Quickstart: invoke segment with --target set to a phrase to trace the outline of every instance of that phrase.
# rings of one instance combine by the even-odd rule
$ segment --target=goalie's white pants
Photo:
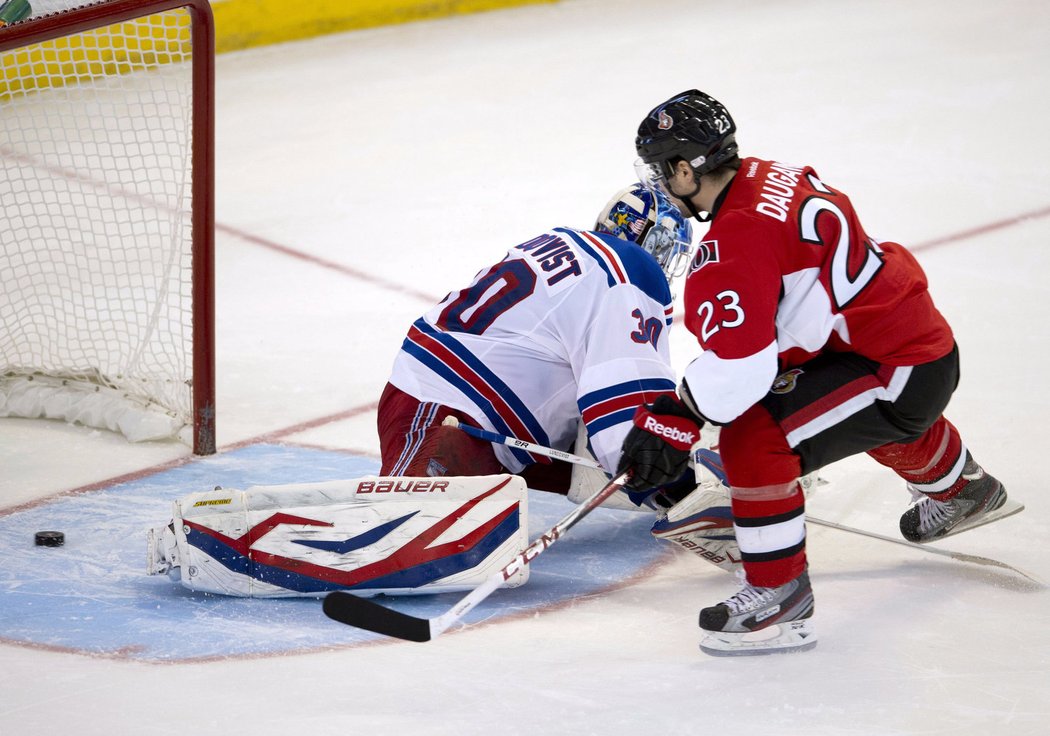
[[[423,478],[373,477],[317,483],[251,487],[246,490],[222,489],[192,494],[174,502],[172,523],[149,532],[147,573],[169,575],[191,590],[245,597],[282,597],[321,596],[333,590],[350,590],[360,595],[433,593],[470,590],[504,567],[527,545],[527,490],[520,476],[499,476]],[[505,582],[511,588],[527,581],[529,566],[523,566]]]

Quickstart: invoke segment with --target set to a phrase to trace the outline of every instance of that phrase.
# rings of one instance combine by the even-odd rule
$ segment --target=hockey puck
[[[63,532],[57,531],[40,531],[35,534],[35,546],[59,547],[64,545],[65,538]]]

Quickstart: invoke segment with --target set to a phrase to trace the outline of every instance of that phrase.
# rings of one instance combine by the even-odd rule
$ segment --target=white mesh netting
[[[0,202],[5,218],[0,240],[0,415],[46,416],[124,431],[132,440],[174,435],[192,420],[192,207],[190,23],[182,9],[9,51],[0,54]],[[78,3],[36,1],[33,15],[74,7]],[[69,407],[54,391],[76,384],[68,401],[87,398],[89,409]],[[129,427],[134,416],[153,413],[169,419],[143,418],[141,431]],[[97,409],[101,396],[115,408]]]

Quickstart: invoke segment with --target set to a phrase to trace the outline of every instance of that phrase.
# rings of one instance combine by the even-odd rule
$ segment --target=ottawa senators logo
[[[769,392],[776,394],[785,394],[793,391],[796,385],[797,379],[803,372],[800,368],[796,368],[785,372],[777,377],[774,381]]]
[[[690,268],[690,272],[698,270],[709,263],[719,262],[718,247],[718,240],[699,241]]]

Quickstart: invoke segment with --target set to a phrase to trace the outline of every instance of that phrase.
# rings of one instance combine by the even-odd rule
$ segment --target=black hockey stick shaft
[[[410,641],[425,642],[434,639],[458,621],[524,566],[529,564],[556,542],[575,524],[623,487],[628,478],[628,472],[614,478],[602,488],[583,502],[531,543],[501,569],[492,575],[446,612],[432,619],[417,617],[388,608],[370,600],[345,591],[336,591],[328,594],[323,603],[323,610],[326,616],[341,623],[377,633]]]

